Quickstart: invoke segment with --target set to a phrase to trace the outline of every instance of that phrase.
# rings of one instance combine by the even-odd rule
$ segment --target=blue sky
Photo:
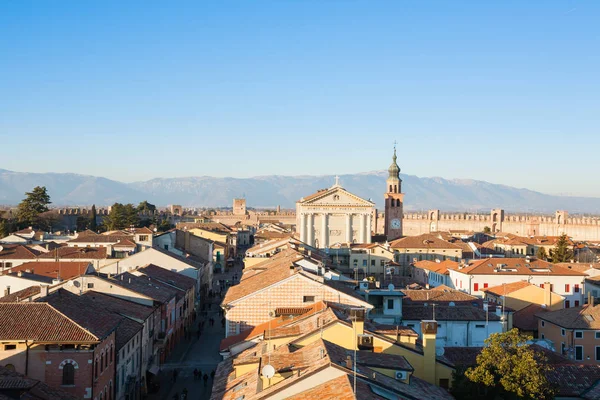
[[[0,2],[0,168],[36,172],[73,172],[103,176],[127,182],[158,177],[201,175],[242,177],[273,174],[340,174],[388,168],[394,140],[398,140],[399,162],[404,174],[478,179],[552,193],[599,196],[600,146],[600,1],[310,1],[306,0],[153,2],[149,1],[26,1]]]

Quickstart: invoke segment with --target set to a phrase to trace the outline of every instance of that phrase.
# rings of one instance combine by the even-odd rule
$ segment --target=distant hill
[[[320,189],[330,187],[334,182],[334,176],[266,176],[240,179],[236,178],[193,177],[177,178],[159,178],[129,184],[99,177],[67,173],[19,173],[0,169],[0,204],[16,204],[22,200],[25,192],[38,185],[47,186],[54,205],[107,205],[117,202],[138,202],[145,200],[158,205],[179,204],[188,207],[214,207],[231,206],[233,198],[245,196],[250,207],[272,207],[280,205],[284,208],[293,208],[297,200]],[[572,213],[600,213],[600,198],[553,196],[525,189],[521,189],[475,180],[451,180],[440,178],[422,178],[402,174],[406,210],[439,209],[449,211],[484,211],[498,207],[510,211],[533,212],[553,212],[559,209],[565,209]],[[377,171],[365,173],[340,176],[341,184],[349,191],[367,199],[371,198],[379,208],[383,208],[383,194],[387,172]]]

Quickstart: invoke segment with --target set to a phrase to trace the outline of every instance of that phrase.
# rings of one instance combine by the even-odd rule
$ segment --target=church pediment
[[[306,198],[300,200],[300,204],[305,205],[313,205],[317,206],[321,205],[336,206],[374,206],[373,202],[361,198],[347,191],[340,187],[336,187],[316,193]]]

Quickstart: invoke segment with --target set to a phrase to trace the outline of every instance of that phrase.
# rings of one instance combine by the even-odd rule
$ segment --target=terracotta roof
[[[405,336],[418,337],[418,334],[411,328],[405,326],[399,325],[392,325],[378,324],[367,322],[365,322],[365,328],[370,331],[383,335],[390,335]]]
[[[565,364],[556,366],[547,373],[547,377],[549,381],[556,384],[558,389],[557,397],[582,398],[591,400],[595,400],[599,398],[600,390],[600,365]]]
[[[31,286],[13,293],[4,297],[0,298],[0,302],[17,302],[25,300],[40,293],[41,291],[41,286],[35,285],[36,286]]]
[[[444,347],[444,358],[453,365],[457,367],[468,367],[476,365],[476,358],[482,350],[482,347],[451,347]],[[548,364],[554,367],[567,364],[575,364],[577,363],[551,350],[535,344],[531,344],[530,346],[538,355],[546,358]]]
[[[5,259],[9,260],[13,259],[18,260],[32,260],[37,258],[42,253],[29,248],[23,245],[5,244],[1,244],[2,250],[0,253],[0,259]]]
[[[538,320],[536,314],[544,313],[548,311],[545,307],[537,304],[531,304],[517,311],[513,315],[513,325],[517,328],[524,331],[538,331]]]
[[[40,381],[30,378],[4,367],[0,367],[0,399],[5,400],[18,398],[25,400],[76,400],[79,398],[59,389],[53,388]],[[13,393],[18,393],[17,397],[13,397]],[[8,392],[6,396],[2,393]]]
[[[446,241],[439,238],[435,235],[431,234],[423,234],[425,235],[413,236],[409,236],[399,239],[395,240],[390,243],[391,247],[395,249],[411,248],[430,249],[441,249],[460,250],[460,248],[454,244]]]
[[[138,333],[143,330],[144,325],[128,318],[122,318],[117,326],[115,336],[115,347],[118,352],[121,349]]]
[[[403,299],[403,304],[427,302],[440,303],[447,303],[451,302],[458,303],[469,303],[470,306],[472,302],[479,302],[479,298],[457,290],[452,289],[440,290],[442,289],[416,290],[402,289],[405,296]]]
[[[578,307],[545,312],[536,314],[538,318],[568,329],[589,329],[600,330],[600,305],[585,305],[582,307]]]
[[[46,253],[41,254],[39,258],[46,259],[54,259],[58,257],[58,259],[86,259],[95,260],[104,259],[108,258],[107,253],[106,247],[74,247],[62,246],[50,251]]]
[[[6,341],[19,340],[34,340],[40,342],[91,343],[99,342],[99,337],[83,327],[49,304],[32,302],[24,302],[22,303],[0,303],[0,320],[3,322],[0,325],[0,340]]]
[[[584,272],[593,269],[600,269],[600,263],[558,263],[554,265],[556,265],[565,268],[574,270],[580,272]]]
[[[441,305],[435,305],[435,310],[434,310],[432,305],[425,306],[421,305],[403,305],[402,309],[403,319],[411,321],[417,320],[419,321],[433,318],[433,312],[435,311],[435,319],[439,321],[486,321],[486,317],[490,321],[499,321],[500,317],[494,312],[487,312],[480,308],[473,306],[455,306]]]
[[[449,260],[439,261],[441,262],[431,261],[426,260],[424,261],[419,261],[414,263],[414,267],[424,269],[441,274],[445,275],[449,275],[449,270],[455,270],[459,268],[459,263],[454,261]]]
[[[154,308],[149,306],[144,305],[117,297],[95,291],[88,291],[81,296],[89,298],[102,307],[111,312],[139,320],[145,320],[154,312]]]
[[[33,262],[28,262],[12,268],[4,273],[15,274],[19,272],[27,272],[36,275],[48,277],[55,279],[60,276],[61,279],[66,280],[86,274],[86,271],[90,268],[92,269],[90,262],[79,262],[61,261],[57,262],[53,261],[37,261]]]
[[[48,296],[40,300],[50,305],[81,326],[92,333],[99,338],[104,338],[109,336],[117,327],[121,321],[122,317],[115,314],[94,302],[92,298],[84,296],[78,296],[63,289],[59,289]]]
[[[268,273],[261,273],[243,280],[237,285],[230,287],[227,291],[222,303],[225,305],[240,299],[257,291],[275,284],[296,274],[296,272],[291,262],[282,262],[282,264],[274,267],[269,268]]]
[[[173,298],[181,295],[181,291],[173,287],[166,285],[159,281],[146,276],[136,276],[126,272],[114,277],[110,281],[119,286],[123,287],[151,298],[160,303],[167,303]]]
[[[142,268],[140,268],[136,271],[145,275],[167,284],[174,286],[180,289],[185,291],[190,290],[195,288],[196,284],[196,280],[187,276],[166,269],[152,264],[150,264]]]
[[[532,259],[528,260],[523,258],[492,258],[475,261],[468,266],[458,270],[458,272],[466,274],[517,275],[532,275],[575,276],[587,276],[586,274],[560,267],[545,261],[537,259]],[[497,273],[496,271],[498,265],[504,265]]]
[[[482,290],[482,292],[487,293],[498,296],[502,296],[522,289],[531,286],[536,286],[526,281],[518,281],[516,282],[508,283],[501,285],[490,287]]]
[[[135,242],[129,239],[122,239],[117,243],[112,246],[115,247],[136,247],[136,246]]]
[[[348,400],[363,399],[384,400],[385,398],[377,395],[372,391],[368,385],[361,380],[357,380],[357,394],[354,393],[352,377],[347,374],[345,374],[337,378],[333,379],[288,398],[288,400]]]

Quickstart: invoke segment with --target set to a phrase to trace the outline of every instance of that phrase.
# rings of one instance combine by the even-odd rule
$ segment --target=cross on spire
[[[339,177],[337,174],[335,177],[335,185],[338,186],[339,186]]]

